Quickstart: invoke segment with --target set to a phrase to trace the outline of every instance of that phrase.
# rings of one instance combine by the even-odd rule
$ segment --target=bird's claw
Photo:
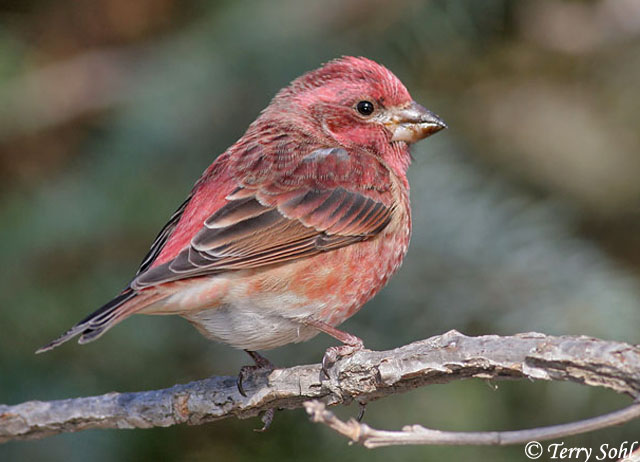
[[[253,374],[257,372],[272,372],[276,367],[266,358],[255,352],[244,350],[251,356],[255,363],[255,365],[248,365],[241,367],[236,380],[236,385],[239,392],[243,397],[247,397],[246,391],[244,390],[243,383]]]
[[[329,370],[340,358],[351,355],[365,348],[361,339],[354,337],[354,341],[355,342],[338,346],[334,346],[327,349],[322,359],[322,371],[327,379],[330,379]]]
[[[238,374],[236,381],[236,385],[239,392],[243,397],[247,397],[246,393],[243,386],[243,382],[254,372],[260,368],[257,366],[242,366]]]
[[[361,422],[364,416],[366,409],[366,403],[360,402],[358,402],[359,406],[359,412],[357,418],[356,418],[358,422]]]
[[[257,428],[253,430],[256,432],[263,432],[267,430],[271,425],[273,421],[275,414],[275,410],[276,409],[272,408],[271,409],[267,409],[264,413],[261,418],[263,425],[261,428]]]

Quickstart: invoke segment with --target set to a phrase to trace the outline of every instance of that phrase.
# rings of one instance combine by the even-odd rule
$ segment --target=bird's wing
[[[279,143],[273,152],[257,144],[249,144],[236,153],[228,152],[215,161],[195,186],[190,196],[178,209],[158,235],[134,279],[121,294],[38,351],[48,351],[78,335],[81,343],[92,342],[118,322],[162,297],[162,293],[142,290],[167,282],[235,270],[253,268],[280,263],[329,251],[371,238],[380,232],[390,221],[395,209],[389,171],[371,154],[364,152],[349,152],[342,148],[326,148],[289,151]]]
[[[161,230],[155,239],[140,265],[136,275],[138,275],[146,271],[154,262],[157,258],[174,231],[181,219],[185,209],[191,200],[193,194],[190,194],[174,213],[169,220]]]
[[[349,152],[342,148],[324,148],[288,157],[282,146],[276,155],[266,151],[261,145],[244,146],[244,151],[222,160],[226,168],[219,168],[220,178],[213,172],[195,188],[191,202],[182,206],[159,236],[141,270],[130,285],[136,290],[172,281],[234,270],[254,268],[281,263],[331,250],[371,238],[380,232],[390,221],[395,208],[389,172],[374,156],[366,152]],[[199,200],[199,191],[214,187],[225,196],[211,201],[213,205],[202,220],[202,207],[211,206]]]

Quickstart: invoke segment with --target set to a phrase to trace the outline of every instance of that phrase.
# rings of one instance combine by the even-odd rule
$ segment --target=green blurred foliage
[[[640,6],[634,1],[417,1],[243,1],[109,0],[41,2],[33,1],[0,3],[0,320],[0,402],[9,403],[158,388],[215,374],[235,374],[247,360],[244,353],[206,341],[182,319],[138,316],[126,321],[95,343],[81,347],[71,344],[37,357],[32,352],[112,296],[127,283],[154,236],[210,161],[238,138],[278,89],[321,62],[345,54],[364,55],[387,65],[406,83],[414,98],[445,118],[451,129],[416,146],[411,174],[415,232],[405,265],[389,286],[344,326],[375,349],[389,348],[455,328],[469,334],[541,331],[551,334],[585,334],[638,343],[640,312],[640,169],[637,83],[640,78]],[[311,423],[300,410],[279,412],[271,429],[263,435],[251,432],[260,422],[227,420],[204,426],[130,431],[92,431],[0,446],[0,460],[303,460],[526,460],[521,448],[391,448],[372,451],[347,445],[344,439]],[[374,427],[394,429],[410,423],[457,430],[513,429],[579,419],[622,406],[624,399],[573,384],[500,383],[497,390],[480,381],[430,387],[369,404],[365,420]],[[305,344],[284,347],[267,354],[279,366],[318,361],[331,340],[321,336]],[[563,440],[575,447],[637,439],[639,424]],[[343,418],[358,413],[355,408],[336,410]]]

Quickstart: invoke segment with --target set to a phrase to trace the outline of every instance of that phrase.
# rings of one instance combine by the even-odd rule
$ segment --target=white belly
[[[182,315],[188,320],[205,336],[213,340],[228,344],[236,348],[254,351],[272,349],[290,343],[306,341],[319,333],[316,329],[304,326],[299,319],[290,317],[284,312],[265,310],[260,305],[253,308],[224,305],[215,308],[202,310],[197,312]]]

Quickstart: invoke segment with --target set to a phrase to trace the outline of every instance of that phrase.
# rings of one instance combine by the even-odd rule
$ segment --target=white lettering
[[[553,453],[552,453],[550,458],[552,459],[556,459],[558,458],[557,453],[558,449],[562,446],[564,446],[564,443],[562,442],[560,443],[555,443],[549,444],[548,448],[548,452],[552,447],[553,449]]]
[[[607,454],[606,452],[609,446],[609,445],[605,443],[600,446],[600,451],[601,455],[596,456],[596,460],[600,461],[605,459],[606,457],[607,459]]]

